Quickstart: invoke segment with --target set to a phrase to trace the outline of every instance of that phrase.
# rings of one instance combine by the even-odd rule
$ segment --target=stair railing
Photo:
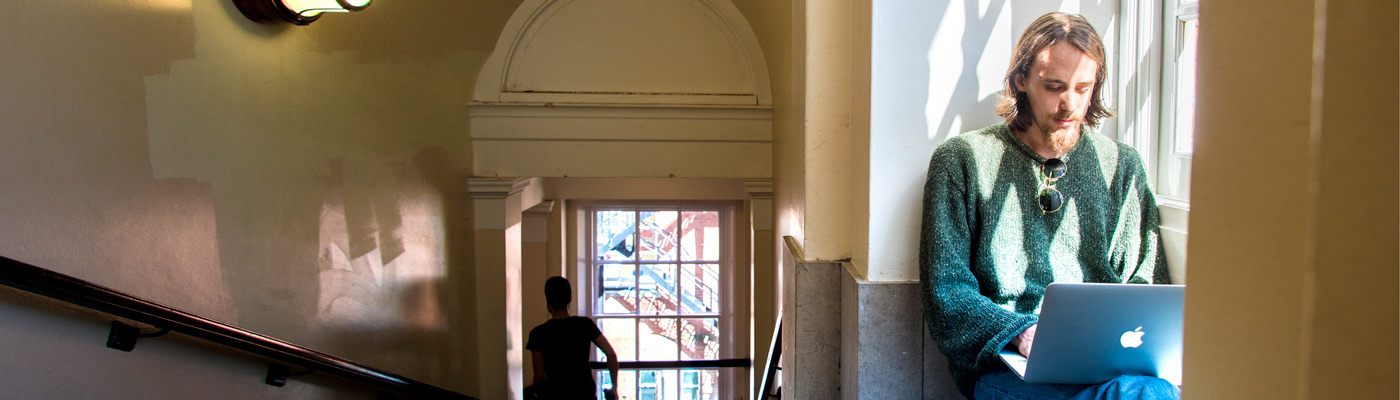
[[[287,377],[318,371],[372,386],[388,392],[426,399],[475,399],[472,397],[347,360],[153,302],[46,269],[0,256],[0,284],[153,326],[163,330],[169,330],[302,367],[308,370],[293,373],[285,366],[272,363],[265,383],[280,387]],[[137,336],[131,334],[135,329],[115,321],[108,342],[110,347],[129,351]]]

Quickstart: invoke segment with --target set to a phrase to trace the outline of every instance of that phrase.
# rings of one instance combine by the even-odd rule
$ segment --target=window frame
[[[1184,283],[1186,274],[1185,254],[1190,206],[1189,202],[1190,152],[1176,152],[1174,148],[1177,95],[1176,91],[1178,46],[1183,18],[1199,19],[1198,0],[1121,0],[1119,6],[1118,76],[1122,77],[1116,85],[1119,100],[1117,124],[1120,141],[1136,148],[1141,157],[1156,197],[1161,218],[1160,228],[1173,283]],[[1179,191],[1162,190],[1170,181]],[[1175,170],[1176,176],[1168,175]]]
[[[685,211],[719,211],[720,255],[717,261],[719,282],[716,313],[696,314],[696,318],[716,318],[720,335],[718,359],[745,357],[749,350],[736,348],[747,342],[739,340],[739,335],[748,335],[748,303],[737,286],[739,279],[747,276],[747,270],[739,265],[738,229],[744,229],[739,224],[738,216],[744,209],[740,201],[696,201],[678,200],[672,201],[646,200],[642,201],[590,201],[575,203],[578,225],[576,241],[579,245],[577,262],[574,268],[578,277],[583,277],[576,285],[576,299],[580,305],[579,314],[597,322],[601,319],[618,319],[623,315],[603,313],[597,307],[594,297],[598,280],[594,266],[596,248],[594,236],[596,220],[595,212],[601,210],[630,209],[634,211],[670,210]],[[719,376],[717,392],[721,398],[742,395],[746,389],[747,370],[732,368],[718,368]],[[677,304],[676,315],[663,314],[656,317],[685,319],[687,314],[682,313],[681,305]],[[592,354],[596,361],[602,361],[595,350]],[[680,265],[686,264],[678,257],[673,263]],[[649,316],[639,314],[632,318],[641,319]],[[681,369],[675,369],[677,377],[682,376]],[[604,382],[599,380],[600,391]],[[651,262],[635,264],[640,266]]]
[[[1178,58],[1183,50],[1182,43],[1185,30],[1184,25],[1193,21],[1199,21],[1198,0],[1166,0],[1163,13],[1162,38],[1163,47],[1162,68],[1163,73],[1162,80],[1161,125],[1158,140],[1158,160],[1156,172],[1156,179],[1159,201],[1178,205],[1182,208],[1189,208],[1189,191],[1192,150],[1178,150],[1176,144],[1180,139],[1181,130],[1177,123],[1180,112],[1178,108],[1180,94],[1177,89],[1181,72]],[[1174,180],[1179,180],[1180,190],[1165,190],[1160,186]],[[1177,171],[1178,176],[1172,176]]]

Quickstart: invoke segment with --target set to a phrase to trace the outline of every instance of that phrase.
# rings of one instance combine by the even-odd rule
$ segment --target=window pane
[[[618,357],[619,361],[636,361],[636,335],[637,329],[636,320],[629,318],[599,318],[598,322],[600,329],[613,348]],[[602,361],[607,361],[602,352],[595,347],[596,359]]]
[[[715,211],[695,211],[693,212],[682,212],[681,238],[682,261],[715,261],[719,259],[719,213]]]
[[[600,292],[596,298],[595,309],[601,314],[634,314],[637,307],[635,266],[623,264],[606,264],[598,266],[598,276]]]
[[[1177,62],[1176,113],[1174,148],[1179,153],[1191,153],[1193,148],[1194,124],[1194,114],[1196,102],[1196,70],[1197,64],[1196,55],[1199,20],[1190,20],[1184,22],[1181,46]]]
[[[595,399],[604,399],[603,390],[613,388],[613,382],[611,382],[611,374],[605,369],[601,370],[594,370],[594,380],[596,383]],[[619,370],[619,381],[624,380],[623,376],[629,372]],[[619,391],[619,397],[623,397],[623,392]],[[629,394],[632,392],[626,392]]]
[[[643,370],[638,372],[638,381],[637,400],[669,400],[677,398],[678,382],[678,370]]]
[[[682,312],[687,314],[696,313],[718,313],[717,303],[719,283],[718,270],[718,264],[682,264],[681,271]]]
[[[681,394],[680,399],[685,400],[707,400],[717,398],[719,370],[715,369],[703,369],[699,370],[681,370],[680,377]]]
[[[603,260],[632,260],[635,249],[635,213],[631,211],[617,210],[605,210],[596,212],[595,230],[595,253],[597,258]]]
[[[619,373],[617,392],[619,399],[635,399],[637,391],[637,371],[620,370]],[[597,399],[604,399],[602,390],[606,388],[604,383],[611,378],[607,370],[599,370],[595,372],[595,382],[598,382],[597,389],[595,395]]]
[[[678,332],[677,326],[678,320],[674,318],[643,318],[638,321],[640,343],[639,354],[640,360],[653,361],[671,361],[678,360]]]
[[[638,286],[640,290],[639,304],[641,308],[638,313],[642,315],[655,315],[660,314],[673,315],[677,313],[676,279],[675,264],[663,264],[661,265],[641,265],[641,273],[638,278]]]
[[[720,332],[717,324],[718,318],[689,318],[682,320],[681,335],[682,350],[681,355],[681,360],[718,360]]]
[[[677,245],[676,234],[677,211],[645,211],[640,213],[641,223],[641,233],[640,237],[641,249],[640,260],[651,261],[671,261],[676,260]]]

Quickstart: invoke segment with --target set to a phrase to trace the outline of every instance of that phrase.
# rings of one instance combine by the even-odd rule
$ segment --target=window
[[[1173,282],[1185,284],[1185,266],[1192,151],[1194,147],[1194,131],[1196,87],[1196,47],[1199,27],[1198,0],[1121,0],[1119,10],[1122,23],[1118,45],[1118,81],[1118,130],[1120,140],[1137,148],[1143,159],[1157,197],[1161,218],[1162,238]]]
[[[729,211],[725,207],[631,206],[627,207],[599,207],[589,210],[590,217],[588,270],[591,275],[589,315],[596,321],[615,349],[621,361],[671,361],[716,360],[733,351],[724,347],[733,341],[730,337],[732,315],[724,301],[731,268]],[[617,385],[619,397],[637,400],[707,399],[729,397],[721,394],[723,374],[718,368],[621,371]],[[600,388],[613,386],[606,371],[598,371],[596,379]]]
[[[1185,203],[1189,198],[1191,156],[1193,147],[1196,83],[1196,52],[1199,21],[1197,0],[1168,0],[1168,7],[1164,10],[1163,41],[1163,93],[1161,125],[1158,149],[1157,192],[1164,200]]]

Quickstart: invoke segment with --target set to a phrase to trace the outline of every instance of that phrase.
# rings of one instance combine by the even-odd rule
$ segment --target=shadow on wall
[[[434,351],[396,354],[400,361],[374,364],[376,343],[355,339],[360,332],[457,331],[457,321],[473,318],[449,294],[462,279],[454,274],[470,271],[470,253],[453,250],[471,236],[469,203],[450,196],[470,170],[469,122],[465,112],[476,73],[518,0],[385,2],[365,12],[330,17],[310,27],[269,27],[246,20],[229,1],[156,0],[143,2],[52,0],[16,3],[0,17],[0,34],[25,39],[0,42],[0,53],[17,62],[0,63],[0,184],[1,254],[288,341],[413,376],[471,362],[439,359],[476,349],[444,338],[423,342]],[[393,16],[445,9],[499,14],[474,17],[458,31],[434,31]],[[342,236],[321,235],[329,204],[338,204]],[[340,201],[331,201],[330,186],[316,178],[339,179]],[[384,314],[350,316],[356,308],[384,310]],[[368,320],[368,325],[324,323],[328,320]],[[361,30],[353,38],[327,36],[349,29]],[[424,378],[436,384],[468,373]],[[422,17],[443,23],[446,13]]]
[[[392,29],[394,13],[371,8],[363,12],[330,16],[307,27],[266,26],[248,21],[231,4],[195,2],[195,56],[170,62],[167,75],[145,75],[146,134],[151,174],[158,178],[193,178],[210,186],[216,232],[217,263],[242,327],[293,342],[391,370],[429,368],[413,361],[386,365],[371,362],[373,342],[337,348],[322,343],[356,337],[340,331],[436,329],[449,330],[455,314],[450,299],[435,299],[436,307],[407,321],[397,303],[405,282],[448,278],[450,194],[470,172],[469,118],[464,112],[476,72],[489,49],[475,52],[426,31]],[[374,44],[322,37],[350,25],[376,37]],[[388,9],[457,5],[447,0],[375,5]],[[380,47],[412,42],[390,53]],[[440,348],[424,357],[453,349],[439,342]]]
[[[471,283],[462,279],[470,269],[451,267],[471,258],[470,253],[453,251],[459,241],[470,244],[470,240],[452,239],[450,232],[470,232],[458,209],[471,207],[469,201],[442,194],[438,188],[448,183],[445,151],[429,150],[415,158],[413,165],[395,162],[378,169],[388,173],[374,177],[347,173],[343,158],[329,160],[329,173],[318,180],[326,187],[320,217],[318,269],[319,297],[314,318],[326,333],[329,346],[345,353],[348,358],[443,385],[462,382],[464,360],[475,361],[462,353],[476,347],[455,341],[465,337],[451,333],[471,330],[470,298],[462,294]],[[476,390],[458,386],[450,388],[461,391]]]
[[[922,32],[932,32],[931,36],[917,42],[927,54],[927,69],[915,72],[914,78],[928,77],[927,85],[915,88],[928,88],[923,116],[927,122],[927,139],[936,145],[957,134],[1001,122],[994,110],[1015,43],[1025,25],[1039,16],[1052,11],[1078,12],[1089,10],[1086,16],[1105,37],[1109,53],[1117,53],[1110,29],[1117,30],[1117,8],[1108,5],[1106,0],[1065,0],[1058,4],[1042,1],[964,0],[949,1],[947,7],[929,15],[929,21],[939,21]],[[1115,91],[1106,87],[1105,94],[1111,96]],[[1110,64],[1110,77],[1114,70]]]
[[[934,71],[944,54],[955,52],[961,54],[961,67],[956,80],[951,87],[946,87],[951,79],[941,80],[931,75],[929,89],[930,95],[951,91],[946,102],[937,102],[931,97],[925,112],[930,121],[938,120],[937,125],[929,125],[929,139],[936,143],[941,143],[950,137],[966,131],[999,122],[993,111],[998,95],[989,82],[1001,82],[996,77],[979,77],[997,69],[989,66],[996,63],[983,58],[998,31],[999,22],[1006,24],[1004,11],[1012,7],[1004,0],[989,1],[985,9],[980,9],[978,0],[966,0],[959,8],[955,1],[951,2],[942,19],[955,18],[954,12],[961,8],[963,18],[962,25],[956,27],[957,21],[949,20],[934,29],[935,35],[930,39],[929,56],[930,73]],[[959,39],[958,50],[947,48],[954,37]],[[959,35],[950,35],[953,30],[959,31]]]

